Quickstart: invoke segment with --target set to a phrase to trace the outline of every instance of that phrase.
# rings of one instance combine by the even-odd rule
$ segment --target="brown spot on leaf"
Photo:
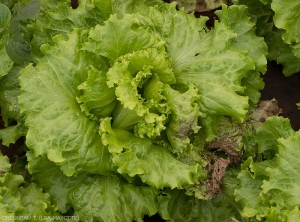
[[[216,194],[220,193],[222,189],[222,180],[226,173],[226,170],[230,163],[231,162],[230,159],[218,158],[213,159],[215,160],[213,164],[209,164],[207,167],[207,171],[211,173],[210,177],[212,177],[208,180],[207,180],[205,185],[206,187],[206,191],[210,196],[214,196]]]
[[[198,12],[207,11],[207,4],[205,0],[197,0],[196,7],[194,11]]]
[[[282,113],[282,109],[278,107],[278,102],[274,98],[271,100],[266,100],[260,101],[256,108],[253,112],[251,118],[253,126],[256,128],[260,126],[265,122],[267,118],[273,116],[277,116]]]
[[[242,135],[242,129],[235,134],[236,135],[231,135],[228,133],[226,133],[221,136],[212,142],[206,147],[209,149],[215,150],[217,151],[221,151],[225,152],[228,156],[231,162],[235,164],[239,162],[241,157],[242,153],[241,151],[236,150],[237,145],[238,147],[238,142],[237,138]]]

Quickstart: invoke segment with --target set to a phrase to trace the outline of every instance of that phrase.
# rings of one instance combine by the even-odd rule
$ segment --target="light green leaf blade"
[[[13,65],[13,62],[8,55],[6,51],[5,46],[6,41],[8,38],[8,28],[11,18],[11,13],[8,7],[5,5],[1,3],[0,4],[0,32],[1,36],[0,41],[0,59],[1,57],[0,64],[0,78],[5,75],[9,72]]]
[[[99,221],[103,222],[110,221],[110,222],[117,221],[123,221],[130,222],[134,220],[142,222],[142,219],[145,214],[151,215],[155,214],[157,210],[156,201],[155,201],[157,193],[153,188],[147,187],[140,187],[124,183],[117,177],[99,177],[89,177],[79,185],[72,195],[70,195],[70,199],[75,211],[75,215],[77,215],[85,221]]]
[[[29,129],[26,138],[26,143],[29,148],[34,151],[36,156],[45,155],[52,161],[59,165],[66,175],[72,175],[77,171],[88,171],[94,173],[107,173],[111,168],[110,156],[107,150],[102,144],[99,136],[97,132],[98,123],[89,119],[81,110],[76,98],[80,96],[80,91],[76,87],[86,80],[88,71],[91,65],[101,64],[100,60],[89,53],[80,50],[82,38],[87,36],[77,28],[73,33],[69,35],[68,40],[64,40],[64,37],[58,35],[54,40],[57,44],[53,46],[47,45],[43,45],[42,50],[45,55],[34,68],[31,64],[22,70],[20,78],[21,87],[22,91],[19,97],[19,101],[21,108],[21,112],[26,115],[26,125]]]
[[[236,206],[234,202],[229,196],[225,194],[221,194],[217,196],[213,199],[208,201],[204,200],[200,200],[194,197],[187,196],[183,191],[174,189],[176,190],[165,190],[163,193],[164,195],[159,196],[159,213],[162,217],[164,219],[168,221],[181,222],[196,222],[221,221],[225,222],[240,221],[244,221],[240,215]]]
[[[166,50],[173,62],[172,67],[178,83],[189,85],[194,84],[199,90],[201,96],[200,107],[201,112],[205,115],[217,114],[220,115],[228,115],[236,118],[242,122],[248,109],[248,97],[240,95],[244,92],[244,88],[241,84],[241,80],[249,71],[254,69],[254,65],[247,53],[236,49],[231,43],[237,35],[228,26],[223,23],[216,23],[214,29],[210,31],[206,28],[205,23],[208,18],[204,17],[197,19],[192,15],[188,15],[182,11],[177,12],[174,4],[161,6],[160,8],[151,8],[146,18],[141,19],[145,25],[151,27],[152,31],[158,33],[166,42]]]
[[[113,164],[117,167],[117,171],[124,175],[129,175],[130,177],[139,176],[143,182],[160,189],[165,187],[178,188],[182,188],[185,186],[194,184],[205,178],[206,176],[205,170],[197,164],[193,165],[188,165],[183,163],[178,160],[170,153],[162,147],[152,144],[152,139],[134,137],[135,136],[127,131],[118,129],[112,129],[110,125],[110,119],[106,118],[100,123],[100,133],[102,136],[103,143],[108,146],[109,151],[113,154]]]
[[[295,55],[291,46],[283,41],[282,37],[281,37],[284,32],[284,30],[273,27],[272,31],[267,35],[266,34],[265,40],[268,45],[269,49],[268,59],[277,61],[278,64],[282,64],[283,66],[283,71],[282,71],[285,76],[291,76],[291,75],[300,71],[300,57]]]
[[[242,79],[241,84],[246,87],[244,93],[245,95],[249,97],[249,110],[250,110],[254,109],[257,105],[261,97],[261,95],[260,91],[264,88],[265,84],[261,75],[258,71],[250,71],[247,75],[247,76]]]
[[[27,187],[23,186],[24,180],[21,175],[16,175],[5,173],[4,175],[0,175],[0,209],[2,219],[7,217],[5,216],[16,216],[16,218],[20,218],[19,222],[22,220],[21,217],[26,218],[26,220],[30,219],[32,216],[36,216],[36,220],[38,218],[50,216],[55,216],[60,215],[56,211],[51,202],[50,195],[46,193],[34,183],[30,183]],[[49,221],[55,221],[51,217]]]
[[[257,129],[256,139],[258,144],[258,152],[264,154],[266,159],[270,159],[274,157],[275,153],[279,152],[278,151],[278,139],[283,138],[287,138],[293,134],[294,132],[290,124],[290,120],[281,117],[273,116],[274,117],[269,117],[263,125]]]
[[[40,10],[40,3],[36,0],[32,0],[19,7],[14,13],[14,15],[11,20],[9,27],[9,36],[7,40],[5,45],[6,51],[9,57],[16,63],[20,65],[27,64],[31,59],[31,46],[27,37],[28,36],[28,32],[25,27],[21,25],[22,21],[31,19],[35,17],[37,12]]]
[[[300,183],[298,174],[300,165],[299,163],[300,155],[299,148],[300,136],[300,132],[296,132],[288,138],[282,138],[278,139],[279,144],[278,147],[278,154],[275,158],[274,161],[278,164],[276,168],[268,168],[267,173],[270,178],[268,181],[264,181],[263,186],[262,184],[263,193],[270,195],[270,203],[272,204],[276,203],[276,207],[290,210],[295,207],[300,205],[299,188],[299,183]]]
[[[156,199],[158,192],[157,190],[151,187],[140,185],[142,186],[127,183],[126,180],[115,175],[105,176],[83,174],[79,174],[75,177],[68,177],[63,174],[58,167],[45,158],[39,158],[33,157],[30,153],[30,161],[32,161],[33,171],[33,177],[41,187],[49,192],[53,200],[59,211],[65,213],[71,208],[74,210],[74,215],[85,221],[126,221],[130,222],[134,220],[137,221],[142,221],[143,215],[154,215],[157,211],[157,206]]]
[[[11,13],[8,7],[4,4],[0,3],[0,16],[1,14],[0,19],[0,33],[7,27],[11,19]]]
[[[19,74],[21,68],[17,66],[14,66],[9,73],[0,80],[0,101],[2,120],[3,120],[6,127],[10,125],[12,121],[19,120],[23,119],[21,114],[20,116],[20,108],[18,104],[18,97],[20,93],[20,88],[18,80]]]
[[[115,95],[124,108],[134,111],[138,116],[142,117],[138,126],[135,127],[135,133],[141,137],[154,137],[159,136],[161,131],[165,129],[165,123],[167,110],[165,101],[162,98],[162,85],[175,83],[176,81],[175,77],[170,67],[170,60],[166,56],[165,50],[160,51],[155,48],[150,48],[146,50],[138,50],[120,57],[116,61],[107,73],[108,82],[107,83],[109,87],[115,86]],[[114,125],[121,125],[117,121]],[[140,92],[143,87],[144,93]],[[155,96],[152,94],[158,94]]]
[[[116,15],[112,15],[105,23],[103,27],[98,25],[93,29],[91,29],[90,34],[91,41],[85,47],[91,51],[94,51],[110,59],[112,63],[119,57],[128,53],[133,52],[137,50],[147,49],[152,47],[155,48],[163,49],[163,41],[156,35],[151,33],[146,29],[139,27],[140,23],[136,16],[130,14],[126,14],[121,20]]]
[[[230,27],[237,33],[237,37],[232,41],[232,44],[242,51],[248,51],[248,54],[255,64],[256,70],[265,73],[267,68],[266,65],[267,64],[266,55],[268,54],[268,50],[267,46],[262,37],[258,37],[255,32],[256,32],[255,23],[251,21],[250,17],[247,16],[247,7],[243,5],[239,6],[234,5],[229,7],[223,5],[221,10],[215,12],[218,17],[219,17],[220,21],[226,24]]]
[[[164,94],[166,98],[168,106],[170,107],[171,114],[170,121],[167,126],[166,133],[170,142],[172,146],[172,152],[180,155],[180,154],[184,155],[187,151],[192,148],[191,142],[189,137],[195,133],[199,132],[200,127],[198,124],[198,119],[201,115],[198,104],[200,97],[198,94],[198,91],[196,87],[192,85],[190,86],[188,91],[181,93],[177,91],[172,89],[169,85],[165,85],[164,90]]]
[[[0,59],[1,57],[0,64],[0,78],[8,74],[11,69],[12,68],[14,63],[8,55],[6,51],[5,47],[1,48],[1,41],[0,43]]]
[[[9,172],[10,170],[11,164],[9,162],[9,158],[7,156],[3,156],[2,152],[0,152],[0,176],[4,173]]]
[[[92,3],[99,9],[104,20],[107,20],[111,14],[117,14],[118,17],[121,18],[127,14],[133,14],[137,12],[137,11],[146,10],[151,6],[163,4],[164,2],[161,0],[129,0],[125,1],[115,0],[93,0]]]
[[[82,110],[85,114],[91,118],[96,118],[109,117],[111,113],[115,107],[116,103],[115,90],[114,88],[109,88],[106,83],[107,79],[105,71],[104,67],[102,72],[96,69],[91,69],[88,73],[88,77],[86,81],[78,86],[78,88],[81,92],[81,95],[76,99],[80,104]]]
[[[283,29],[287,32],[283,33],[282,37],[286,43],[291,44],[300,44],[300,17],[299,13],[300,7],[300,2],[296,1],[286,0],[273,0],[271,4],[271,9],[275,12],[274,17],[274,22],[277,28]]]

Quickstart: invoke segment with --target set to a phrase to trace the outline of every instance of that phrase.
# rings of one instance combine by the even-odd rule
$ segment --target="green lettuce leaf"
[[[247,7],[243,5],[238,6],[234,5],[229,7],[223,5],[221,10],[216,11],[215,14],[217,15],[221,22],[223,22],[232,28],[238,36],[232,40],[232,44],[238,48],[242,51],[247,50],[249,55],[255,64],[256,70],[260,72],[265,73],[267,68],[266,65],[267,63],[266,56],[268,52],[267,46],[263,38],[256,35],[255,23],[251,21],[250,17],[247,16]]]
[[[41,217],[54,216],[59,215],[56,211],[55,207],[52,205],[51,200],[49,193],[46,193],[34,183],[30,183],[29,185],[25,186],[24,178],[20,175],[11,174],[11,164],[9,164],[9,159],[0,153],[0,161],[1,165],[0,172],[0,211],[2,220],[10,220],[11,216],[16,216],[16,220],[15,218],[14,221],[22,221],[23,219],[28,220],[32,218],[34,220],[33,215],[36,220]]]
[[[209,200],[200,200],[192,196],[187,196],[183,191],[175,189],[173,190],[164,190],[160,196],[158,197],[159,205],[158,211],[162,218],[168,221],[181,222],[190,222],[195,221],[199,222],[216,221],[235,221],[244,222],[245,220],[240,214],[240,205],[235,202],[231,192],[237,187],[236,174],[231,172],[227,174],[227,175],[223,181],[224,183],[224,189],[221,194],[216,195],[213,199]]]
[[[144,215],[154,215],[157,211],[157,206],[156,197],[158,193],[156,189],[146,186],[142,186],[127,183],[125,179],[115,175],[105,176],[83,174],[79,174],[75,177],[68,177],[63,174],[58,167],[45,158],[37,158],[30,154],[29,155],[29,160],[32,161],[33,171],[33,179],[39,182],[37,183],[50,193],[53,200],[59,211],[64,213],[71,210],[75,211],[73,215],[84,221],[134,221],[143,221],[142,219]]]
[[[88,73],[88,77],[86,81],[78,86],[78,88],[81,92],[81,96],[77,98],[78,103],[82,103],[81,106],[82,111],[88,116],[92,118],[96,116],[96,120],[99,118],[110,116],[112,112],[115,107],[117,101],[115,95],[115,88],[108,88],[106,83],[107,79],[104,71],[100,71],[96,69],[91,69]]]
[[[20,93],[20,88],[18,80],[19,74],[21,67],[15,66],[14,66],[6,76],[0,80],[0,102],[2,119],[4,122],[4,126],[10,126],[13,121],[20,120],[22,119],[22,115],[20,115],[20,108],[18,104],[18,97]]]
[[[56,0],[49,2],[50,1],[39,0],[41,7],[41,11],[37,15],[36,19],[31,23],[26,26],[31,35],[31,48],[33,57],[41,57],[44,55],[40,50],[40,46],[47,43],[49,44],[53,44],[52,38],[56,35],[63,35],[65,36],[70,33],[77,28],[88,30],[93,27],[97,24],[103,22],[102,16],[98,9],[92,4],[90,0],[82,0],[79,5],[76,9],[72,9],[70,1],[66,0],[60,1]]]
[[[8,38],[8,29],[11,19],[11,13],[8,7],[5,5],[1,3],[0,4],[0,15],[1,13],[0,20],[0,59],[1,57],[0,64],[0,78],[8,73],[12,67],[14,63],[6,53],[5,44]]]
[[[270,199],[270,204],[276,204],[276,208],[282,209],[293,210],[296,206],[298,209],[298,215],[299,213],[299,200],[300,200],[298,191],[299,189],[299,179],[298,175],[299,169],[299,159],[300,155],[299,148],[300,136],[300,132],[296,132],[287,138],[278,138],[278,153],[274,159],[274,161],[278,166],[275,168],[270,168],[266,169],[268,175],[270,179],[263,182],[262,189],[264,194],[268,195]]]
[[[256,34],[259,36],[264,37],[269,49],[268,55],[268,59],[277,61],[277,63],[283,65],[283,71],[284,75],[289,76],[300,71],[299,54],[300,56],[299,49],[300,48],[297,28],[299,17],[297,14],[297,8],[299,8],[299,3],[295,2],[291,5],[289,1],[276,1],[270,0],[266,1],[256,0],[249,1],[245,0],[235,0],[234,3],[240,5],[246,5],[248,8],[248,14],[256,24],[257,28]]]
[[[21,107],[21,112],[26,115],[25,125],[29,128],[26,138],[26,143],[29,149],[33,150],[36,156],[45,155],[52,161],[59,165],[65,174],[69,176],[81,171],[88,171],[94,173],[106,173],[112,169],[109,151],[101,144],[101,139],[98,133],[98,122],[89,119],[81,110],[76,98],[80,96],[80,91],[77,87],[84,82],[87,78],[92,65],[96,68],[102,64],[101,59],[87,52],[80,50],[82,41],[87,35],[76,28],[68,37],[65,41],[63,36],[56,36],[54,39],[56,46],[43,45],[41,49],[45,56],[39,60],[36,66],[29,65],[21,71],[20,80],[22,93],[19,97],[19,103]]]
[[[35,17],[37,12],[40,10],[40,5],[37,0],[33,0],[25,4],[18,7],[13,16],[10,22],[9,29],[9,37],[7,38],[5,47],[8,55],[13,61],[19,65],[24,65],[32,60],[31,50],[30,39],[28,31],[21,23],[22,21],[31,19]]]
[[[21,136],[25,136],[27,131],[26,127],[24,125],[24,115],[20,114],[20,108],[18,102],[18,98],[17,98],[20,94],[20,88],[18,80],[19,75],[20,67],[14,66],[9,73],[0,80],[0,103],[2,120],[6,128],[0,130],[0,137],[3,145],[7,146],[16,142]]]
[[[244,87],[241,86],[241,80],[249,71],[254,69],[254,64],[250,57],[243,50],[238,50],[231,43],[238,35],[225,24],[221,22],[216,22],[213,30],[208,31],[205,25],[207,18],[203,17],[195,19],[193,15],[186,15],[183,11],[175,12],[173,3],[170,5],[165,5],[159,8],[150,8],[147,18],[143,17],[141,19],[145,25],[151,27],[153,31],[159,34],[166,42],[166,50],[172,61],[172,67],[178,83],[189,85],[194,84],[199,90],[201,96],[200,105],[200,109],[204,116],[214,114],[231,116],[241,121],[244,119],[248,108],[248,97],[240,95],[244,92]]]
[[[155,137],[159,135],[161,131],[165,129],[165,122],[167,109],[163,109],[165,101],[163,99],[160,95],[162,90],[162,84],[175,83],[176,81],[174,76],[169,66],[169,61],[165,59],[165,51],[159,52],[155,49],[150,49],[146,50],[141,50],[131,53],[129,53],[119,58],[107,73],[108,79],[107,85],[111,87],[116,86],[115,93],[117,98],[125,108],[135,111],[137,115],[143,117],[143,121],[139,123],[135,130],[136,134],[142,137],[148,136],[149,137]],[[139,89],[144,87],[144,97],[139,93]],[[155,93],[159,95],[154,96]]]
[[[265,73],[267,68],[267,62],[266,57],[268,53],[268,49],[266,44],[264,38],[256,36],[256,30],[255,23],[249,18],[247,10],[249,9],[243,5],[238,6],[234,5],[229,7],[223,5],[221,10],[216,11],[215,14],[217,15],[221,22],[223,22],[232,28],[236,32],[238,36],[232,40],[232,44],[242,51],[247,50],[249,55],[255,64],[256,68],[256,71],[251,71],[243,78],[241,82],[245,89],[244,94],[249,97],[250,108],[254,108],[258,102],[260,98],[260,93],[259,91],[263,89],[264,85],[263,80],[259,77],[260,73]]]
[[[162,147],[153,144],[152,140],[147,138],[139,138],[135,136],[127,131],[119,129],[112,129],[110,123],[110,118],[105,118],[100,125],[100,133],[102,137],[103,144],[107,145],[109,150],[113,157],[112,160],[117,169],[118,172],[124,175],[129,175],[130,177],[139,176],[143,182],[160,189],[165,187],[178,188],[183,188],[184,186],[191,185],[205,178],[206,174],[203,168],[197,164],[193,165],[187,165],[175,159],[174,156]]]
[[[101,54],[109,59],[110,59],[112,64],[117,58],[123,55],[139,50],[151,48],[157,48],[163,50],[163,41],[156,35],[151,33],[146,29],[139,27],[139,21],[135,16],[130,14],[126,14],[122,19],[118,18],[117,15],[113,15],[105,22],[103,26],[98,25],[93,29],[91,29],[90,34],[91,41],[85,47],[91,51]]]
[[[181,94],[181,93],[177,91],[172,89],[169,85],[165,85],[164,89],[164,93],[169,107],[170,107],[171,113],[170,121],[167,126],[166,133],[170,142],[172,146],[172,152],[175,153],[184,155],[188,150],[193,148],[190,140],[190,136],[198,132],[200,128],[198,125],[198,119],[201,115],[198,104],[200,97],[198,93],[198,89],[194,86],[192,84],[187,92]]]
[[[120,18],[127,14],[131,14],[137,12],[137,11],[146,10],[149,6],[160,5],[164,3],[162,0],[129,0],[125,1],[109,0],[93,0],[92,3],[100,10],[102,17],[106,20],[111,16],[109,15],[116,14]]]
[[[2,152],[0,152],[0,176],[4,173],[8,172],[10,171],[11,163],[10,165],[9,160],[7,156],[3,156]]]
[[[274,22],[277,28],[283,29],[287,31],[286,32],[282,34],[282,38],[286,43],[291,44],[294,49],[300,48],[300,27],[299,23],[300,21],[300,17],[298,12],[300,8],[300,3],[296,1],[292,1],[284,0],[281,1],[277,0],[273,0],[271,6],[272,10],[275,12],[274,17]],[[300,58],[300,51],[296,49],[296,56]]]
[[[268,45],[269,49],[268,59],[277,61],[278,64],[282,64],[283,66],[283,71],[282,71],[285,76],[289,76],[300,71],[300,58],[295,56],[290,45],[284,42],[282,38],[281,37],[284,32],[284,30],[273,27],[272,32],[271,30],[267,36],[266,34],[265,40]]]
[[[266,123],[261,126],[257,131],[256,135],[256,139],[258,144],[258,151],[259,153],[263,153],[266,159],[270,159],[274,157],[275,153],[277,153],[278,141],[279,138],[287,138],[292,135],[294,131],[291,126],[290,123],[289,119],[285,119],[280,117],[275,116],[273,117],[269,117]]]
[[[243,163],[241,171],[238,176],[239,182],[239,187],[234,191],[235,199],[244,209],[240,212],[247,220],[282,221],[299,221],[299,198],[297,197],[299,180],[298,178],[299,154],[299,144],[300,136],[299,132],[294,132],[291,127],[288,120],[278,117],[271,117],[266,120],[266,123],[257,129],[257,141],[260,152],[264,153],[267,159],[258,158],[255,161],[251,156]]]

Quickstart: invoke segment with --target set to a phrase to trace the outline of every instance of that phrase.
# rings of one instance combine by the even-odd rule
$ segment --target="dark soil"
[[[274,98],[278,101],[278,105],[282,110],[281,116],[285,117],[290,119],[291,124],[294,130],[300,130],[300,111],[295,103],[300,103],[300,73],[296,73],[289,77],[285,77],[282,73],[282,67],[274,62],[268,62],[268,71],[263,77],[265,84],[265,86],[261,94],[261,100],[270,100]]]

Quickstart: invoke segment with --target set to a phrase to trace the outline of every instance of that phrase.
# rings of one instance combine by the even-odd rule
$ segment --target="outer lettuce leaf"
[[[236,32],[238,36],[232,41],[232,44],[242,51],[247,50],[249,55],[255,64],[256,68],[256,71],[252,71],[247,74],[247,76],[242,79],[242,85],[246,87],[244,92],[249,98],[250,105],[253,107],[257,104],[260,98],[260,94],[259,91],[263,89],[264,85],[263,80],[259,77],[259,72],[265,73],[267,66],[266,67],[267,62],[266,57],[268,53],[268,48],[262,37],[258,37],[255,32],[256,32],[255,23],[250,21],[250,17],[247,16],[247,7],[243,5],[241,6],[234,6],[227,7],[223,4],[222,10],[216,11],[215,13],[219,18],[221,22],[223,22],[229,26]]]
[[[274,23],[278,29],[284,29],[286,32],[282,34],[282,38],[284,42],[290,45],[294,55],[298,58],[300,59],[300,24],[299,26],[300,20],[300,16],[299,12],[300,8],[300,3],[296,1],[289,1],[285,0],[283,1],[273,0],[271,6],[272,9],[275,13],[274,18]]]
[[[1,46],[2,45],[0,41],[0,56],[1,57],[0,64],[0,79],[3,75],[4,76],[10,71],[13,66],[14,63],[7,54],[5,48]]]
[[[46,43],[53,44],[52,38],[56,35],[60,34],[65,36],[69,33],[71,33],[73,29],[78,28],[87,30],[99,23],[103,22],[102,16],[98,9],[92,4],[90,0],[82,0],[79,5],[76,9],[72,9],[70,1],[66,0],[61,1],[55,0],[50,2],[43,0],[39,0],[41,7],[41,11],[38,15],[34,23],[27,25],[27,28],[30,32],[32,36],[31,43],[32,49],[34,56],[39,57],[43,56],[40,50],[40,46]]]
[[[300,26],[299,25],[300,17],[298,13],[300,6],[299,2],[295,1],[294,2],[283,0],[285,1],[281,1],[273,0],[271,6],[272,10],[275,12],[274,17],[274,23],[277,28],[282,29],[286,31],[278,30],[277,32],[277,36],[282,35],[277,39],[284,39],[280,46],[275,49],[281,51],[281,55],[278,58],[278,62],[284,65],[283,73],[287,76],[300,71],[299,63],[300,55],[300,35],[299,30]],[[276,43],[272,37],[272,44]]]
[[[275,116],[273,117],[269,117],[267,122],[260,127],[257,131],[256,135],[256,139],[258,144],[258,151],[259,153],[263,153],[266,159],[270,159],[274,157],[274,154],[278,152],[277,148],[278,144],[277,138],[287,138],[292,135],[294,131],[291,126],[290,123],[289,119],[285,119],[280,117]]]
[[[0,139],[2,140],[2,144],[6,146],[10,146],[9,145],[14,143],[21,137],[26,135],[26,130],[22,124],[20,124],[16,125],[10,126],[6,128],[0,130]]]
[[[0,56],[1,60],[0,61],[0,78],[5,75],[9,72],[13,65],[13,62],[7,54],[6,52],[5,45],[6,41],[8,37],[8,27],[11,20],[11,13],[8,7],[5,5],[1,3],[0,4],[0,15],[1,13],[0,22]]]
[[[20,67],[14,66],[10,72],[0,80],[0,96],[1,116],[4,123],[5,128],[0,130],[0,139],[2,140],[2,144],[8,146],[12,143],[15,143],[21,136],[25,136],[27,131],[26,127],[24,127],[24,116],[20,112],[20,108],[18,104],[18,100],[17,98],[20,94],[20,87],[18,82],[18,78],[20,69]],[[14,122],[17,121],[17,123]]]
[[[43,23],[44,26],[43,29],[48,30],[53,37],[56,34],[70,33],[75,28],[88,29],[93,27],[97,24],[102,22],[102,16],[92,3],[88,0],[82,0],[79,5],[75,10],[70,7],[70,1],[57,1],[56,7],[51,10],[52,11],[47,10],[46,15],[46,19]],[[45,4],[50,4],[47,2],[43,3]],[[41,6],[43,8],[43,4]]]
[[[23,117],[20,115],[20,108],[18,104],[18,100],[17,97],[19,96],[20,92],[20,88],[18,80],[19,74],[19,73],[21,69],[20,67],[15,66],[5,77],[0,80],[0,102],[2,119],[4,122],[4,124],[7,128],[7,126],[11,125],[11,121],[19,120]]]
[[[55,46],[43,45],[41,49],[45,55],[43,58],[39,59],[38,63],[34,68],[31,64],[21,71],[20,81],[22,91],[19,97],[19,101],[21,108],[21,112],[26,115],[26,125],[28,128],[28,133],[26,137],[26,143],[29,149],[33,150],[36,156],[45,155],[52,161],[59,165],[65,174],[70,176],[77,172],[83,171],[88,171],[94,173],[106,173],[112,169],[109,151],[102,145],[98,130],[98,123],[89,119],[81,110],[76,98],[80,96],[80,91],[76,88],[88,78],[88,72],[93,64],[97,67],[102,63],[100,58],[80,50],[82,39],[86,38],[85,33],[76,28],[66,41],[61,35],[54,38]]]
[[[121,18],[122,17],[126,14],[129,14],[134,13],[141,10],[145,10],[150,6],[163,4],[164,2],[160,0],[129,0],[125,1],[111,0],[93,0],[92,3],[101,11],[102,17],[106,20],[108,19],[111,14],[117,14],[117,16]]]
[[[16,216],[17,221],[22,221],[21,216],[27,220],[35,216],[37,220],[39,217],[43,217],[59,215],[56,211],[55,207],[51,203],[50,195],[48,193],[44,193],[41,188],[37,187],[35,183],[31,183],[31,184],[23,188],[24,178],[20,175],[15,175],[10,173],[11,169],[11,165],[9,163],[9,159],[0,153],[0,161],[1,165],[0,172],[0,211],[2,220],[4,220],[10,216]]]
[[[276,208],[291,210],[297,207],[298,213],[300,213],[298,208],[300,204],[299,192],[299,183],[300,183],[298,174],[299,170],[299,166],[300,153],[299,149],[300,137],[300,132],[297,132],[287,138],[282,138],[278,139],[279,144],[278,147],[278,155],[274,158],[274,162],[276,162],[277,166],[276,168],[269,168],[266,170],[268,175],[270,179],[263,182],[262,188],[264,194],[268,194],[270,198],[270,204],[276,204]]]
[[[0,176],[4,173],[8,172],[10,171],[11,163],[10,165],[9,160],[7,156],[3,156],[2,152],[0,152]]]
[[[282,71],[285,76],[291,76],[291,75],[300,71],[300,58],[295,56],[290,45],[286,44],[282,39],[281,36],[283,32],[283,30],[281,30],[274,28],[270,34],[266,37],[266,41],[269,47],[269,52],[268,59],[272,60],[276,60],[278,64],[282,64],[283,66],[283,71]]]
[[[284,29],[286,30],[286,32],[282,34],[282,37],[285,42],[289,44],[293,44],[295,48],[299,47],[300,41],[300,24],[299,26],[300,18],[299,12],[300,8],[300,4],[298,1],[280,0],[273,0],[271,5],[272,11],[273,9],[275,13],[274,18],[274,22],[277,28]]]
[[[267,46],[264,41],[263,37],[258,37],[255,32],[257,28],[254,28],[255,24],[254,22],[250,21],[250,17],[247,16],[247,7],[243,5],[238,6],[234,5],[229,7],[223,5],[221,10],[216,11],[215,13],[219,18],[221,22],[223,22],[232,28],[238,36],[232,41],[232,44],[242,51],[247,50],[256,67],[256,70],[265,73],[267,68],[266,65],[267,63],[266,56],[268,52]]]
[[[121,20],[116,15],[112,15],[109,20],[108,19],[102,27],[98,25],[93,29],[91,29],[90,34],[91,41],[86,46],[90,51],[94,51],[110,59],[112,64],[118,57],[126,54],[139,50],[151,48],[155,48],[162,49],[163,41],[156,35],[151,33],[146,29],[139,27],[139,21],[135,16],[130,14],[126,14]]]
[[[75,211],[75,215],[77,215],[85,221],[104,221],[102,222],[111,221],[128,221],[126,222],[137,221],[142,222],[144,214],[152,215],[157,212],[156,199],[157,192],[153,188],[147,187],[140,187],[122,182],[118,177],[109,177],[99,176],[97,177],[89,177],[85,179],[82,184],[75,189],[73,194],[71,195],[70,200],[73,205]]]
[[[139,138],[124,130],[116,129],[112,129],[110,125],[110,118],[105,118],[100,125],[100,133],[102,136],[102,140],[105,145],[107,145],[110,152],[113,156],[113,164],[118,167],[117,171],[124,175],[129,175],[130,177],[139,176],[143,182],[160,189],[165,187],[178,188],[182,188],[185,186],[194,184],[201,180],[205,179],[206,174],[203,168],[197,164],[189,166],[175,159],[173,155],[163,148],[157,145],[153,145],[153,141],[151,139],[143,138]]]
[[[269,166],[270,162],[255,164],[250,156],[243,164],[241,168],[241,172],[239,173],[238,178],[240,182],[240,187],[234,191],[235,198],[238,203],[243,207],[241,214],[246,218],[255,218],[258,220],[260,220],[268,214],[267,212],[268,210],[267,202],[264,198],[260,196],[262,190],[261,189],[262,181],[267,178],[265,174],[265,168]]]
[[[207,39],[215,39],[210,44],[206,42],[206,45],[214,46],[218,45],[219,47],[223,45],[224,49],[216,49],[216,51],[211,49],[205,53],[199,52],[199,55],[189,59],[189,62],[184,63],[181,67],[177,66],[174,73],[181,73],[176,75],[178,82],[187,84],[192,83],[198,87],[202,97],[200,105],[200,109],[203,113],[208,114],[228,115],[234,117],[240,121],[244,119],[246,111],[248,107],[248,97],[238,95],[244,92],[243,88],[240,84],[241,80],[247,72],[254,68],[252,65],[253,64],[250,58],[235,52],[231,51],[224,46],[227,46],[223,43],[213,42],[231,38],[224,33],[230,31],[221,24],[215,26],[215,30],[209,33],[215,32],[214,37],[207,37]],[[217,62],[213,65],[211,61]],[[206,40],[198,42],[202,43]],[[224,77],[226,80],[224,83]]]
[[[207,31],[205,26],[206,18],[195,19],[193,15],[188,15],[181,11],[177,12],[174,9],[174,4],[157,8],[150,9],[147,18],[142,18],[145,25],[149,26],[163,38],[166,42],[166,50],[173,62],[172,67],[178,83],[187,84],[195,84],[201,94],[200,109],[204,115],[207,114],[229,115],[241,121],[244,119],[248,106],[248,98],[240,95],[245,91],[241,84],[241,80],[249,71],[254,69],[254,65],[247,53],[236,49],[231,43],[236,36],[238,35],[223,23],[216,23],[213,30]]]
[[[244,0],[237,0],[233,3],[241,5],[246,5],[248,8],[248,13],[256,23],[257,28],[256,35],[264,37],[269,49],[268,59],[277,61],[277,63],[283,65],[283,71],[284,75],[289,76],[300,71],[299,48],[299,39],[291,45],[291,40],[297,38],[297,22],[298,16],[294,15],[297,11],[297,4],[299,3],[294,2],[291,5],[289,1],[274,1],[270,0],[266,1],[254,0],[250,1]],[[293,13],[289,13],[292,11]]]
[[[255,163],[251,157],[242,165],[242,169],[238,176],[240,183],[239,187],[235,190],[234,194],[237,202],[242,205],[243,209],[241,212],[244,217],[249,220],[280,221],[299,221],[299,198],[297,197],[299,180],[298,178],[299,154],[299,145],[300,135],[298,131],[294,133],[288,121],[278,117],[272,117],[267,119],[266,123],[259,128],[257,134],[257,142],[260,149],[266,156],[267,160],[259,161],[259,157]]]
[[[158,199],[159,201],[159,206],[158,211],[162,218],[168,221],[181,222],[189,222],[195,221],[199,222],[218,221],[236,221],[245,222],[244,218],[240,215],[239,211],[241,210],[239,205],[234,201],[234,197],[232,195],[232,191],[236,188],[237,184],[235,172],[231,176],[228,172],[228,174],[223,181],[225,186],[225,187],[221,194],[217,195],[212,199],[208,201],[204,200],[200,200],[194,197],[188,196],[182,191],[174,189],[175,190],[164,190]]]
[[[30,39],[28,31],[23,27],[21,23],[22,21],[31,19],[35,17],[37,12],[40,10],[40,5],[37,0],[33,0],[21,6],[15,11],[14,15],[11,20],[9,27],[9,36],[6,42],[5,48],[7,53],[12,60],[16,63],[20,65],[24,65],[28,63],[28,62],[32,60],[31,54],[31,50]]]
[[[157,211],[156,197],[159,191],[153,188],[145,186],[140,186],[132,184],[128,184],[125,180],[117,176],[113,175],[107,177],[94,175],[80,174],[76,177],[67,177],[63,175],[59,168],[47,160],[48,159],[40,158],[30,157],[33,167],[33,179],[38,181],[38,184],[50,193],[55,203],[58,207],[58,210],[64,213],[70,209],[70,207],[74,209],[74,216],[78,216],[82,221],[126,221],[130,222],[134,220],[137,221],[143,221],[142,219],[144,215],[154,215]]]
[[[260,99],[261,95],[260,91],[264,88],[265,85],[263,79],[258,71],[250,71],[247,75],[247,76],[243,78],[241,82],[244,87],[245,85],[245,89],[244,94],[248,96],[249,98],[249,110],[250,110],[254,109],[257,105]]]

